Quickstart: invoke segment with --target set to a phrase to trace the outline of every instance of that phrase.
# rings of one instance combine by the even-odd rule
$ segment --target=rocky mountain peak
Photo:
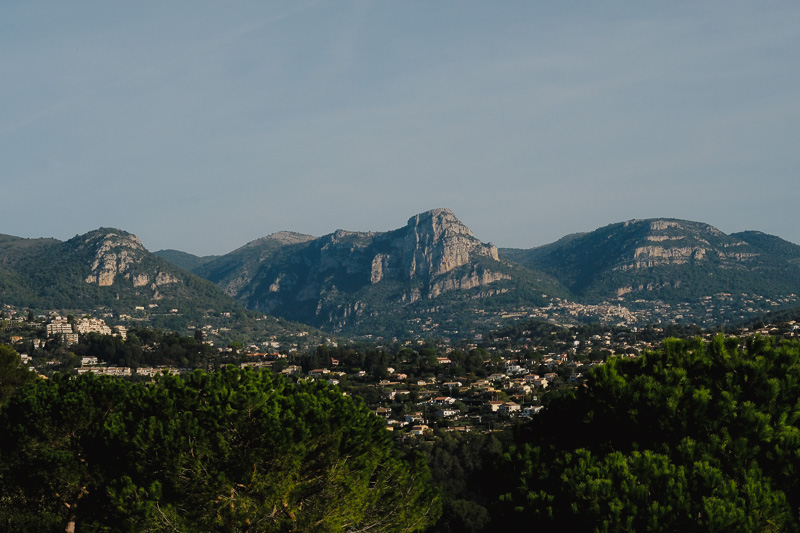
[[[143,258],[148,252],[137,236],[123,231],[110,228],[102,228],[87,234],[82,237],[76,237],[73,241],[77,240],[79,249],[88,249],[92,255],[89,275],[85,279],[86,283],[102,286],[113,286],[118,275],[131,282],[134,287],[141,287],[151,284],[154,291],[157,286],[180,281],[170,273],[159,270],[148,272],[139,267]]]
[[[462,234],[474,237],[472,231],[460,221],[450,209],[446,208],[438,208],[413,216],[408,220],[407,227],[412,228],[418,232],[429,232],[435,237],[448,233],[453,234]]]
[[[93,247],[96,249],[105,251],[117,248],[126,248],[130,250],[145,251],[145,248],[137,236],[124,231],[112,228],[101,228],[91,232],[79,238],[84,246]]]
[[[313,240],[317,237],[290,231],[279,231],[264,238],[283,244],[296,244]]]
[[[475,238],[471,230],[457,219],[451,210],[443,207],[422,213],[410,218],[405,229],[405,234],[401,242],[397,243],[406,276],[410,279],[420,278],[427,279],[444,274],[469,263],[471,254],[498,259],[497,248],[490,244],[484,244]]]
[[[492,264],[491,259],[498,260],[497,250],[493,245],[480,242],[468,227],[461,223],[449,209],[435,209],[410,218],[407,225],[388,232],[366,232],[338,230],[318,238],[287,232],[281,232],[252,242],[241,249],[208,263],[198,272],[221,286],[226,293],[248,303],[251,307],[270,313],[289,308],[295,319],[332,324],[368,314],[366,300],[374,300],[374,294],[392,293],[392,301],[402,304],[410,304],[423,298],[436,298],[448,292],[486,286],[509,277],[500,263]],[[287,243],[303,243],[296,246],[278,245],[279,240]],[[373,286],[382,283],[382,287],[373,290]]]

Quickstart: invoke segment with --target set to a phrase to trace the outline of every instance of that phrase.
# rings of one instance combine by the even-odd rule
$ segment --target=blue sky
[[[800,244],[800,1],[627,2],[315,1],[272,2],[22,1],[0,1],[0,234],[66,239],[106,225],[136,233],[148,249],[176,248],[201,255],[226,253],[253,239],[284,229],[321,236],[337,229],[383,231],[402,226],[411,215],[436,207],[449,207],[482,240],[501,246],[526,248],[546,244],[566,235],[633,218],[671,217],[707,222],[727,233],[754,228]]]

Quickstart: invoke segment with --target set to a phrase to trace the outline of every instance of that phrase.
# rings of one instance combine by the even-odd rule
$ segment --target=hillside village
[[[706,328],[714,328],[721,324],[734,323],[762,313],[798,305],[800,301],[796,294],[774,299],[754,294],[743,293],[737,294],[720,293],[703,297],[694,302],[667,303],[663,301],[639,300],[628,302],[621,297],[616,301],[604,302],[597,304],[583,304],[555,297],[548,306],[532,307],[524,306],[494,311],[477,310],[477,314],[485,327],[500,328],[511,320],[534,318],[565,324],[601,323],[613,327],[641,327],[650,324],[696,324]],[[419,330],[418,337],[439,336],[446,338],[457,338],[465,335],[461,330],[448,328],[446,323],[437,322],[433,316],[409,320],[408,327],[410,331]],[[366,336],[368,340],[374,337]]]
[[[213,357],[204,359],[201,365],[179,366],[164,364],[119,367],[104,359],[102,354],[75,354],[86,340],[113,337],[124,344],[130,330],[124,326],[110,326],[103,318],[44,315],[35,317],[7,306],[3,311],[0,341],[14,346],[31,369],[45,376],[57,371],[115,376],[147,381],[162,373],[176,374],[190,372],[195,368],[212,369],[228,364],[278,372],[294,380],[323,380],[340,387],[344,393],[361,396],[377,415],[385,420],[386,428],[405,438],[422,435],[436,428],[448,431],[491,431],[531,417],[546,407],[552,395],[558,395],[566,388],[580,386],[588,369],[603,364],[611,357],[635,358],[647,350],[654,350],[668,336],[714,336],[695,327],[664,327],[584,326],[560,327],[541,320],[519,318],[515,324],[486,335],[475,334],[471,340],[407,341],[381,344],[379,340],[352,346],[339,345],[335,339],[326,339],[322,344],[301,346],[270,339],[246,345],[238,343],[216,346],[204,336],[213,328],[203,326],[192,332]],[[800,337],[800,323],[791,321],[753,329],[743,327],[734,333],[742,337],[754,334],[784,338]],[[153,352],[157,346],[145,345],[142,349]],[[708,302],[718,306],[722,298]]]
[[[498,329],[517,320],[538,319],[573,326],[589,323],[600,323],[610,327],[643,327],[649,324],[696,324],[704,328],[714,329],[720,324],[736,323],[765,312],[800,305],[800,300],[795,294],[774,299],[754,294],[720,293],[700,298],[695,302],[671,303],[660,301],[643,301],[626,302],[622,300],[590,305],[556,298],[547,306],[502,308],[489,310],[475,310],[473,320],[484,330]],[[123,336],[127,328],[138,326],[160,327],[182,317],[182,312],[177,308],[162,309],[155,303],[148,306],[137,306],[132,314],[119,314],[104,306],[74,313],[80,316],[92,316],[99,320],[115,324],[112,328]],[[269,328],[275,318],[254,316],[251,320],[253,332],[251,336],[257,347],[254,351],[289,350],[306,350],[315,344],[331,342],[331,336],[309,328],[286,331],[266,337],[258,331],[258,327]],[[418,341],[439,337],[447,342],[457,342],[474,337],[474,333],[455,327],[448,321],[441,321],[441,309],[433,307],[430,315],[408,319],[405,325],[407,334]],[[241,324],[230,312],[207,310],[197,322],[186,327],[186,331],[202,330],[206,339],[224,345],[231,336],[240,336]],[[76,333],[105,332],[81,318],[74,332],[68,328],[63,330],[65,342],[76,342]],[[364,342],[400,342],[398,337],[367,334],[350,336]],[[5,305],[1,308],[6,317],[19,317],[22,312],[13,306]],[[37,316],[37,320],[44,320],[58,310]]]

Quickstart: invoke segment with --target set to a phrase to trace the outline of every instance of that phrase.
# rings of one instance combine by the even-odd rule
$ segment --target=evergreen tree
[[[15,531],[64,531],[64,524],[80,530],[155,531],[351,531],[366,529],[381,531],[420,531],[438,517],[438,499],[422,457],[401,457],[380,421],[360,402],[321,382],[292,384],[276,374],[228,368],[209,374],[198,370],[184,378],[165,375],[149,386],[88,374],[74,378],[59,376],[51,380],[39,380],[19,391],[0,414],[0,523]]]

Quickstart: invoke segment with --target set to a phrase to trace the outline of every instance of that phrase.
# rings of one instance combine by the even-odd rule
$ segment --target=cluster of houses
[[[79,335],[84,335],[90,333],[95,333],[103,335],[110,335],[114,334],[119,335],[125,340],[127,333],[126,327],[120,326],[115,327],[114,330],[106,324],[104,320],[90,317],[86,317],[70,321],[67,317],[53,316],[45,327],[47,338],[60,338],[64,345],[69,346],[78,343],[79,339]]]
[[[78,374],[91,373],[99,375],[119,376],[123,377],[136,376],[142,376],[151,378],[164,372],[175,375],[188,372],[192,372],[190,368],[178,368],[165,366],[153,367],[141,367],[134,369],[127,367],[107,366],[101,363],[96,356],[83,356],[81,359],[81,367],[76,370]]]
[[[352,385],[373,387],[377,393],[369,396],[377,399],[370,406],[378,417],[385,419],[387,428],[411,436],[425,435],[431,428],[437,427],[455,431],[488,430],[522,417],[535,416],[542,408],[542,399],[551,389],[566,386],[579,386],[583,381],[583,368],[603,364],[603,359],[592,359],[599,352],[620,357],[635,357],[644,350],[657,348],[659,340],[637,338],[636,329],[627,331],[608,331],[580,337],[575,332],[559,341],[544,342],[535,332],[525,331],[513,338],[496,338],[479,346],[492,354],[492,366],[487,366],[480,376],[457,377],[461,372],[447,354],[454,356],[449,345],[438,346],[436,375],[415,376],[389,366],[381,379],[371,378],[365,370],[346,370],[333,358],[329,368],[317,368],[306,371],[296,363],[301,360],[275,352],[274,342],[260,347],[269,351],[251,353],[240,366],[254,368],[272,368],[280,360],[281,373],[294,379],[324,380],[343,389],[346,393]],[[59,338],[67,345],[78,341],[78,335],[92,333],[125,335],[125,329],[120,327],[112,329],[101,319],[89,318],[69,319],[55,315],[45,326],[47,339]],[[128,377],[140,376],[150,378],[163,372],[175,374],[190,370],[170,367],[137,368],[104,366],[96,357],[83,357],[78,373],[92,372],[97,374]],[[800,338],[800,323],[788,322],[779,326],[769,326],[753,330],[743,329],[738,333],[743,337],[756,333],[787,338]],[[475,336],[475,343],[460,347],[466,351],[477,348],[481,336]]]
[[[346,390],[353,382],[378,388],[380,401],[372,406],[375,414],[386,420],[386,428],[393,431],[402,431],[410,435],[423,435],[431,427],[442,427],[452,431],[469,431],[475,428],[485,429],[500,424],[505,424],[518,417],[531,417],[543,409],[540,399],[550,383],[560,379],[556,372],[548,372],[541,375],[529,372],[528,363],[514,359],[505,361],[505,372],[496,372],[483,379],[456,378],[448,380],[432,376],[421,378],[411,377],[390,367],[385,370],[390,373],[389,378],[370,383],[370,378],[364,370],[350,373],[322,368],[305,371],[298,365],[288,365],[280,372],[301,379],[322,379],[336,385],[345,380],[343,386]],[[578,383],[582,376],[577,373],[567,383]],[[449,358],[439,357],[439,365],[451,364]],[[562,362],[554,361],[552,365],[556,366]],[[256,363],[245,363],[254,367]]]
[[[630,327],[642,326],[649,324],[692,323],[704,327],[713,327],[721,323],[745,319],[750,316],[800,304],[800,297],[794,294],[773,298],[747,293],[717,293],[692,301],[673,303],[640,300],[632,302],[621,297],[594,305],[582,304],[556,297],[547,307],[520,308],[513,311],[500,311],[501,318],[537,318],[557,323],[594,322]]]

